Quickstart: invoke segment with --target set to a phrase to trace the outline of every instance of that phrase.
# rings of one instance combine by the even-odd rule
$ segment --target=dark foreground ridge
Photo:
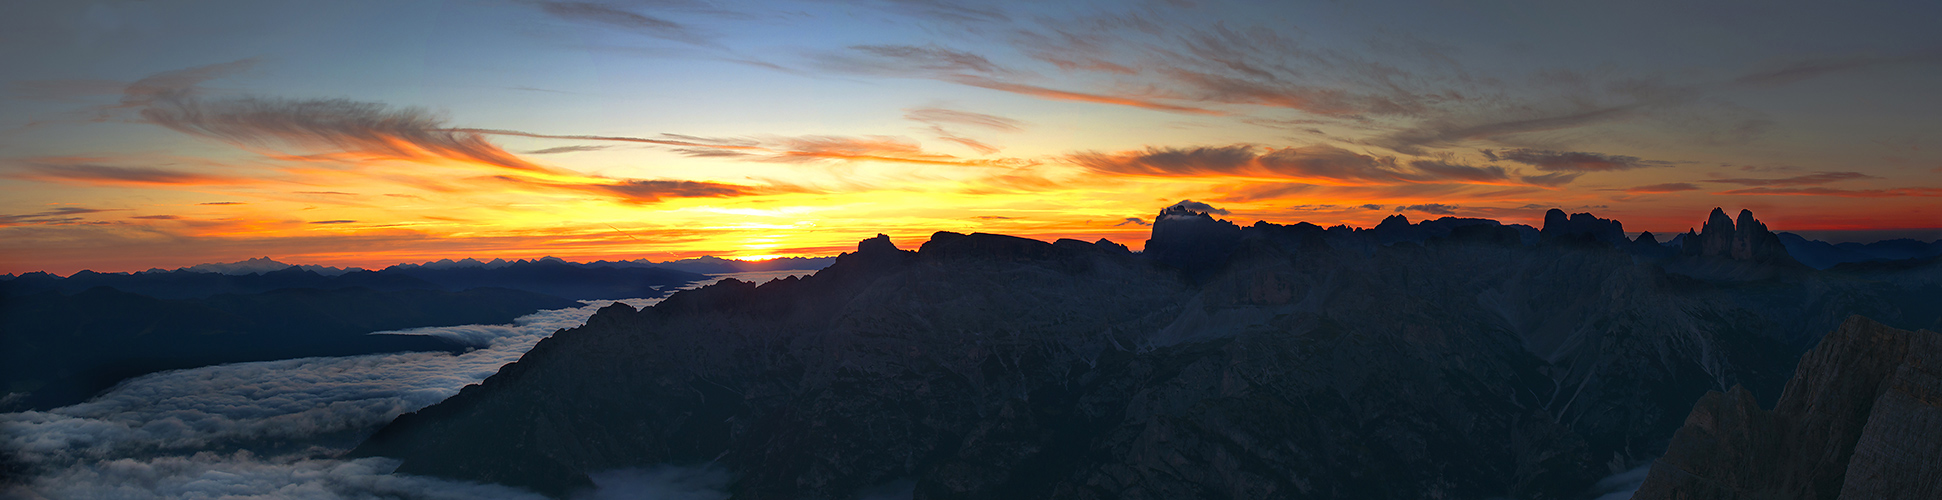
[[[1823,339],[1819,346],[1807,353],[1774,410],[1763,410],[1743,388],[1705,394],[1675,436],[1665,457],[1655,463],[1635,500],[1684,499],[1942,499],[1942,333],[1900,330],[1857,316]]]
[[[1177,207],[1159,215],[1143,255],[1104,240],[1043,242],[1001,235],[937,233],[917,251],[898,249],[884,236],[864,241],[817,275],[758,284],[731,281],[677,294],[646,310],[610,305],[581,327],[560,332],[482,383],[384,427],[352,454],[401,458],[399,472],[517,485],[560,497],[591,485],[591,472],[666,464],[725,467],[736,498],[846,498],[888,484],[909,484],[915,498],[1574,498],[1600,479],[1652,462],[1704,393],[1741,385],[1759,403],[1777,400],[1800,355],[1851,314],[1866,314],[1898,327],[1926,327],[1938,322],[1935,264],[1859,276],[1809,268],[1771,253],[1771,234],[1749,216],[1691,234],[1690,244],[1625,239],[1617,221],[1558,213],[1544,229],[1453,217],[1413,224],[1399,217],[1373,229],[1258,223],[1244,227]]]

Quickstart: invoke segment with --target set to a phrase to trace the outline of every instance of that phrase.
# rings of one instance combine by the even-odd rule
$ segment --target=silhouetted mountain
[[[746,272],[792,270],[814,270],[826,267],[833,261],[833,257],[787,257],[756,261],[747,261],[706,256],[697,258],[657,262],[646,259],[611,261],[604,260],[582,263],[575,263],[552,257],[543,257],[536,262],[558,262],[586,268],[662,268],[700,274],[725,274]],[[400,264],[387,270],[418,268],[438,269],[476,267],[494,269],[529,262],[525,260],[511,261],[496,259],[484,262],[468,258],[455,261],[447,259],[419,264]]]
[[[835,261],[833,257],[788,257],[757,261],[745,261],[706,256],[701,258],[686,259],[656,263],[649,262],[644,259],[637,261],[652,266],[705,274],[723,274],[745,272],[795,270],[814,270],[826,267]]]
[[[294,267],[287,267],[281,270],[258,274],[234,275],[183,270],[159,272],[127,273],[97,273],[84,270],[64,278],[41,272],[26,273],[15,279],[0,285],[0,296],[33,294],[47,292],[73,294],[99,287],[111,287],[121,291],[165,299],[188,299],[209,297],[220,294],[250,294],[288,288],[340,289],[357,287],[389,291],[416,289],[439,289],[438,285],[406,276],[381,274],[365,271],[347,273],[337,276],[327,276]]]
[[[99,286],[70,296],[51,291],[6,297],[0,311],[0,378],[7,393],[28,393],[14,406],[41,409],[77,403],[125,378],[157,371],[235,362],[404,351],[451,350],[467,348],[435,337],[367,334],[371,332],[415,327],[506,323],[537,310],[579,306],[578,302],[530,292],[490,288],[453,292],[425,290],[379,291],[364,288],[280,290],[254,294],[227,294],[197,299],[163,300]]]
[[[1761,280],[1707,280],[1674,273],[1615,245],[1526,240],[1521,229],[1487,223],[1450,224],[1448,234],[1404,244],[1425,228],[1399,219],[1382,231],[1259,223],[1243,228],[1192,210],[1169,208],[1156,219],[1146,252],[1135,255],[1109,243],[1043,242],[1000,235],[939,233],[915,252],[898,249],[880,234],[815,275],[756,284],[731,281],[677,294],[643,311],[617,305],[601,310],[584,326],[554,335],[486,381],[386,426],[353,453],[401,458],[400,472],[518,485],[559,496],[589,485],[588,472],[663,464],[714,464],[729,469],[737,498],[845,498],[874,485],[911,480],[919,498],[1563,498],[1659,456],[1695,401],[1707,391],[1742,385],[1761,402],[1777,400],[1800,354],[1850,314],[1869,314],[1898,326],[1938,322],[1938,308],[1907,307],[1911,300],[1942,301],[1942,287],[1793,268]],[[1581,234],[1610,235],[1595,218]]]
[[[1858,316],[1849,320],[1800,359],[1799,368],[1773,410],[1764,410],[1751,394],[1737,386],[1727,393],[1707,392],[1675,435],[1666,456],[1655,462],[1634,500],[1679,499],[1942,499],[1942,408],[1942,333],[1898,330]]]
[[[1844,263],[1917,259],[1942,255],[1942,240],[1927,243],[1910,239],[1887,240],[1866,244],[1849,242],[1836,245],[1820,241],[1808,240],[1796,234],[1783,232],[1777,235],[1789,254],[1801,263],[1817,269],[1827,269]]]
[[[433,284],[437,289],[462,290],[478,287],[496,287],[530,291],[567,298],[587,300],[660,297],[665,293],[659,290],[686,285],[707,278],[698,274],[654,267],[586,267],[555,259],[543,259],[535,261],[516,261],[500,267],[458,267],[394,266],[378,272],[382,276],[404,277]]]
[[[123,273],[98,273],[83,270],[65,278],[45,273],[27,273],[0,284],[0,296],[52,292],[71,294],[104,286],[127,292],[167,299],[192,299],[224,294],[253,294],[288,288],[336,289],[363,288],[382,291],[425,290],[461,291],[479,287],[507,288],[574,299],[656,298],[663,295],[662,289],[683,286],[707,277],[698,274],[651,267],[591,267],[556,260],[516,261],[493,267],[475,266],[396,266],[380,271],[353,271],[331,277],[293,266],[265,273],[240,275],[182,270],[163,272]]]
[[[1202,274],[1225,262],[1239,241],[1241,229],[1231,222],[1214,219],[1211,215],[1176,204],[1163,209],[1154,219],[1150,237],[1145,245],[1143,253],[1154,261],[1185,270],[1192,274]]]
[[[1755,218],[1750,210],[1742,210],[1736,220],[1728,218],[1722,209],[1715,208],[1699,233],[1689,232],[1682,241],[1682,251],[1684,255],[1715,259],[1724,259],[1771,264],[1799,264],[1789,254],[1779,238]]]
[[[1625,246],[1633,241],[1627,239],[1619,221],[1599,218],[1589,213],[1573,214],[1567,217],[1564,211],[1555,208],[1546,211],[1544,225],[1539,234],[1548,241],[1566,241],[1596,243],[1617,246]]]
[[[178,269],[184,271],[236,275],[259,274],[283,270],[290,267],[296,267],[300,269],[314,272],[326,276],[335,276],[350,272],[363,271],[363,269],[354,267],[348,269],[335,267],[312,265],[295,265],[283,263],[266,257],[259,257],[231,263],[209,263],[199,264]],[[146,272],[168,272],[160,269],[152,269]]]

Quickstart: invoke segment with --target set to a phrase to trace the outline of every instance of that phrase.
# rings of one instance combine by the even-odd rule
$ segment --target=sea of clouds
[[[432,405],[487,377],[560,329],[579,327],[597,310],[616,301],[643,308],[660,299],[626,299],[615,301],[585,301],[582,307],[542,311],[519,318],[512,324],[422,328],[378,333],[443,336],[483,347],[460,354],[421,352],[310,358],[231,364],[156,373],[130,379],[85,403],[49,410],[0,414],[0,446],[28,468],[29,477],[0,488],[0,498],[47,499],[362,499],[385,498],[464,499],[539,499],[534,493],[502,486],[393,474],[398,461],[384,458],[337,459],[395,416]],[[659,468],[607,472],[594,477],[602,489],[588,493],[600,498],[724,499],[725,473],[706,469]],[[749,273],[721,276],[760,281],[806,271]]]

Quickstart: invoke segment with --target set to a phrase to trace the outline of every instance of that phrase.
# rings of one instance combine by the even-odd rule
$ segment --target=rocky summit
[[[1728,393],[1710,392],[1700,400],[1674,438],[1666,455],[1655,463],[1635,499],[1923,499],[1942,498],[1942,333],[1900,330],[1857,316],[1823,339],[1819,346],[1807,353],[1774,409],[1762,409],[1744,389],[1736,387]]]
[[[1941,292],[1932,282],[1859,277],[1755,259],[1731,264],[1761,272],[1722,279],[1676,272],[1675,263],[1734,259],[1734,254],[1641,251],[1658,243],[1625,240],[1615,220],[1565,216],[1545,230],[1476,220],[1390,221],[1375,229],[1258,223],[1243,227],[1200,212],[1171,208],[1156,220],[1144,254],[1109,242],[1039,241],[1000,235],[939,232],[914,252],[873,237],[813,276],[756,284],[730,280],[674,295],[649,309],[608,306],[579,328],[560,331],[493,376],[438,404],[399,417],[356,449],[354,455],[399,457],[399,472],[514,485],[561,497],[591,486],[591,472],[669,464],[725,468],[734,498],[850,498],[894,484],[907,485],[913,498],[1575,498],[1600,480],[1660,458],[1703,394],[1738,386],[1756,404],[1776,402],[1802,353],[1853,313],[1901,326],[1935,324]],[[1741,222],[1733,234],[1765,228]]]

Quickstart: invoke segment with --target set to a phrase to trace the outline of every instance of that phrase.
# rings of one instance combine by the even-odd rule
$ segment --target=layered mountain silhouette
[[[50,291],[71,294],[98,287],[111,287],[121,291],[165,299],[192,299],[224,294],[249,294],[289,288],[337,289],[362,288],[383,291],[416,290],[440,290],[458,292],[481,287],[506,288],[581,300],[637,298],[658,298],[665,293],[659,290],[683,286],[707,278],[702,274],[645,266],[591,266],[554,259],[542,259],[462,265],[398,265],[378,271],[358,270],[331,274],[289,265],[270,272],[230,273],[181,270],[134,273],[97,273],[83,270],[65,278],[45,273],[28,273],[0,283],[0,295],[21,295]],[[247,268],[263,267],[262,262],[244,261],[255,265]]]
[[[1934,257],[1942,254],[1942,240],[1927,242],[1904,238],[1885,240],[1867,244],[1851,242],[1835,244],[1807,239],[1797,234],[1784,232],[1776,234],[1789,254],[1804,264],[1819,269],[1827,269],[1841,264],[1919,259]]]
[[[589,473],[632,467],[709,464],[729,470],[736,498],[847,498],[886,484],[910,484],[916,498],[1570,498],[1604,477],[1649,463],[1663,454],[1701,396],[1736,386],[1762,406],[1779,400],[1801,354],[1853,314],[1907,329],[1937,325],[1942,294],[1934,263],[1848,271],[1816,271],[1774,251],[1781,244],[1748,212],[1735,222],[1718,210],[1703,228],[1664,245],[1645,237],[1627,240],[1617,221],[1555,213],[1541,229],[1453,217],[1413,224],[1399,216],[1371,229],[1258,223],[1245,227],[1177,206],[1158,214],[1143,254],[1110,242],[1040,241],[1001,235],[939,232],[914,252],[897,248],[884,236],[867,240],[814,276],[756,284],[730,280],[677,294],[646,310],[617,304],[541,342],[517,362],[444,402],[398,418],[356,449],[354,455],[402,458],[398,472],[510,484],[561,497],[591,485]]]
[[[481,288],[458,292],[434,290],[379,291],[366,288],[316,289],[285,289],[253,294],[226,294],[194,299],[160,299],[98,286],[72,295],[50,291],[6,297],[0,304],[0,379],[10,396],[3,410],[44,409],[78,403],[126,378],[164,370],[238,362],[407,351],[461,350],[472,347],[429,336],[367,335],[372,332],[416,327],[506,323],[537,310],[580,306],[579,302],[531,292],[496,288]]]
[[[1675,435],[1666,455],[1655,463],[1634,500],[1683,499],[1837,499],[1942,498],[1942,333],[1900,330],[1857,316],[1823,339],[1820,345],[1806,354],[1780,400],[1771,410],[1763,409],[1754,396],[1738,386],[1727,392],[1707,392]]]

